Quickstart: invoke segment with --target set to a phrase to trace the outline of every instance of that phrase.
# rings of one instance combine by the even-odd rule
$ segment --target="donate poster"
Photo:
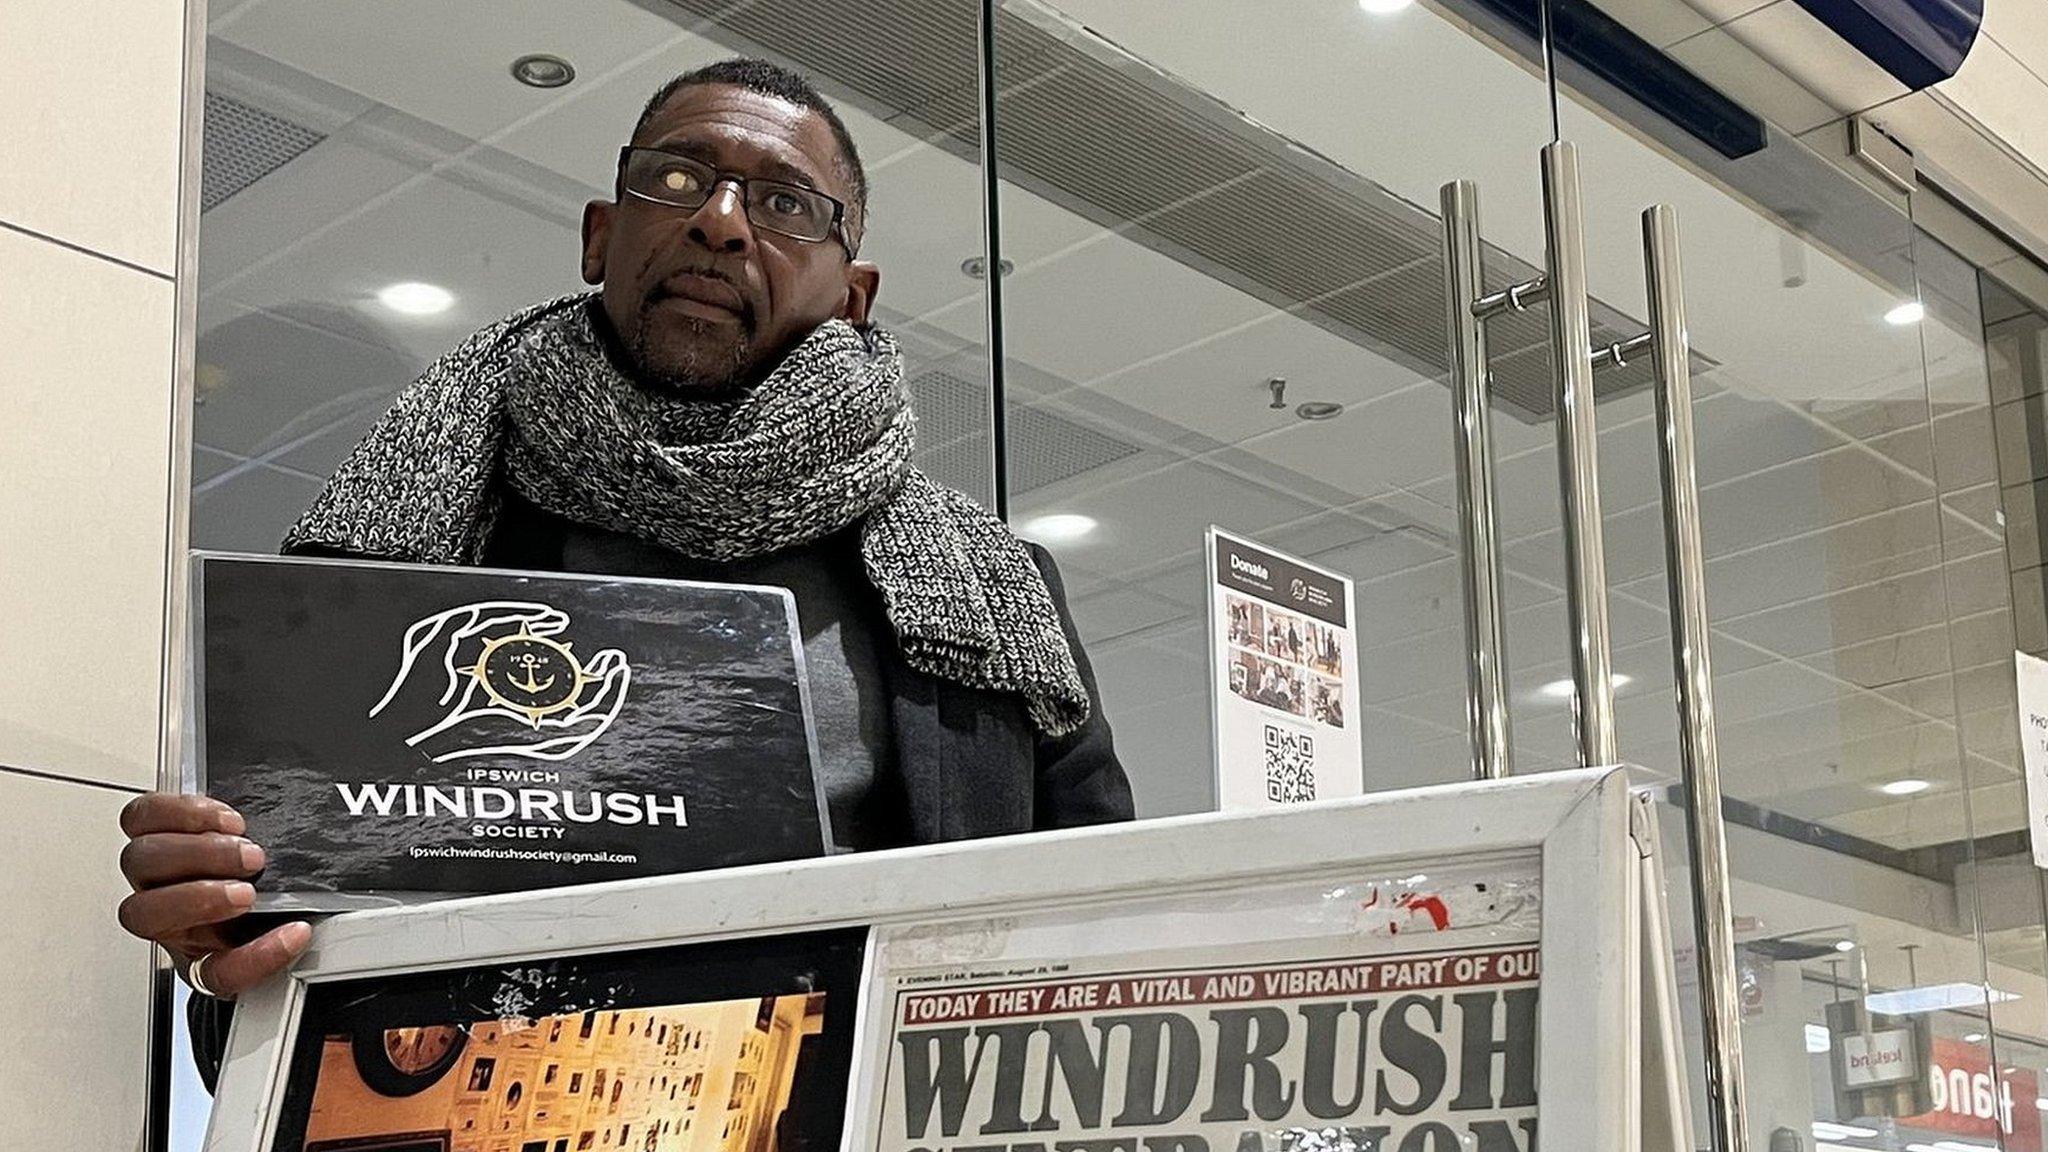
[[[1219,809],[1227,811],[1270,807],[1363,794],[1360,686],[1352,581],[1213,527],[1208,532],[1212,709]]]
[[[1296,890],[1249,891],[1057,918],[1014,918],[923,927],[883,938],[866,1058],[879,1071],[857,1147],[879,1152],[1041,1152],[1046,1149],[1138,1149],[1144,1152],[1290,1152],[1301,1149],[1538,1148],[1536,1064],[1540,986],[1536,868],[1452,868],[1408,877]]]
[[[2048,661],[2017,650],[2015,656],[2021,744],[2028,815],[2028,837],[2036,867],[2048,868]]]
[[[822,855],[825,827],[793,600],[785,589],[375,563],[200,554],[195,561],[193,641],[197,776],[202,788],[241,811],[270,861],[257,883],[260,908],[329,910],[431,895],[527,889]]]

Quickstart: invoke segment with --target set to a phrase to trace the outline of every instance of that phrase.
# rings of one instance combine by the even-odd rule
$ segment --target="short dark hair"
[[[636,142],[653,119],[681,89],[694,86],[729,85],[777,98],[816,113],[827,123],[839,151],[842,172],[864,224],[869,189],[866,174],[853,139],[838,113],[804,75],[764,59],[739,57],[719,61],[676,76],[656,91],[644,108],[634,128],[633,138]]]

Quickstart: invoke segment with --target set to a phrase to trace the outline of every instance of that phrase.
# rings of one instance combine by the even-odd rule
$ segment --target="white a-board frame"
[[[293,972],[241,998],[205,1144],[206,1152],[270,1152],[300,1015],[312,984],[835,928],[909,924],[968,915],[1116,905],[1120,900],[1202,892],[1419,863],[1479,860],[1534,851],[1540,858],[1542,987],[1537,1062],[1541,1141],[1544,1148],[1634,1151],[1640,1147],[1639,862],[1625,771],[1586,769],[1495,781],[1417,789],[1269,812],[1201,816],[463,900],[348,914],[318,925],[311,949]],[[855,1058],[852,1096],[871,1073]]]

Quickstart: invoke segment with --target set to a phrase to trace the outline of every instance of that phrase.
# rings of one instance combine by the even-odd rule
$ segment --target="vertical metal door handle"
[[[1594,384],[1576,147],[1557,140],[1541,149],[1552,350],[1556,380],[1559,467],[1575,693],[1575,730],[1582,767],[1619,763],[1615,726],[1603,538],[1598,483]]]
[[[1454,427],[1467,678],[1467,717],[1473,777],[1497,780],[1512,771],[1508,709],[1505,695],[1504,634],[1492,464],[1489,371],[1485,323],[1477,308],[1483,288],[1477,187],[1470,181],[1456,181],[1441,188],[1450,362],[1454,397]]]
[[[1695,940],[1702,990],[1708,1102],[1714,1148],[1721,1152],[1746,1152],[1748,1145],[1744,1108],[1740,1016],[1735,969],[1731,904],[1716,743],[1708,622],[1691,409],[1689,355],[1675,210],[1666,204],[1646,209],[1642,221],[1655,378],[1655,404],[1662,486],[1666,566],[1683,785],[1690,838]]]

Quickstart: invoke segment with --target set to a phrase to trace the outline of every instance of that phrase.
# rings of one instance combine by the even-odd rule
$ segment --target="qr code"
[[[1268,800],[1277,803],[1312,801],[1317,798],[1314,770],[1313,736],[1283,731],[1273,724],[1264,725],[1266,785]]]

